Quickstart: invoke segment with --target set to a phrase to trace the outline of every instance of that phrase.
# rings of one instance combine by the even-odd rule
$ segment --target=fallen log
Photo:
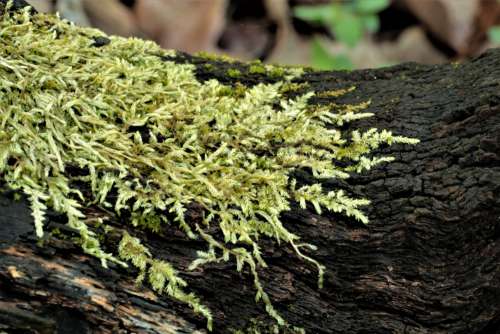
[[[326,211],[319,215],[313,206],[304,209],[296,204],[280,216],[284,226],[304,242],[317,246],[317,250],[306,253],[326,267],[323,288],[318,288],[316,266],[297,256],[292,246],[264,238],[261,252],[269,267],[259,270],[259,277],[276,310],[291,326],[279,330],[293,332],[296,325],[309,333],[500,333],[500,50],[491,50],[468,63],[427,66],[410,63],[381,69],[346,72],[322,72],[307,70],[301,75],[279,67],[272,68],[201,55],[195,56],[179,53],[161,56],[164,61],[194,65],[197,79],[202,83],[214,79],[237,90],[261,83],[270,84],[287,80],[283,95],[292,98],[312,91],[316,94],[307,101],[311,105],[358,105],[371,100],[366,111],[375,115],[342,125],[343,130],[378,128],[421,140],[417,145],[397,144],[376,151],[396,158],[394,162],[377,166],[345,179],[331,178],[320,182],[325,189],[342,189],[353,197],[371,199],[371,204],[361,209],[369,219],[367,226],[352,218]],[[206,333],[206,320],[185,304],[155,292],[147,285],[135,286],[136,270],[111,263],[104,269],[98,259],[85,253],[75,241],[75,230],[67,226],[64,215],[48,210],[44,229],[51,232],[40,241],[36,234],[29,200],[19,191],[8,189],[0,197],[0,333]],[[196,257],[196,251],[205,250],[204,243],[189,238],[174,226],[163,227],[160,234],[124,227],[119,218],[111,214],[110,226],[126,229],[141,238],[155,256],[175,264],[181,276],[212,313],[215,333],[270,331],[276,323],[261,304],[255,302],[254,278],[248,270],[239,272],[233,262],[212,263],[195,270],[188,270],[189,263]],[[294,171],[294,177],[304,185],[316,182],[310,170],[305,168]],[[198,219],[199,209],[194,205],[186,214],[188,224]],[[97,35],[93,42],[96,49],[114,42]],[[121,240],[111,232],[104,246],[110,249]],[[97,217],[109,213],[96,205],[88,210]],[[23,1],[14,1],[14,11],[23,8]],[[148,136],[137,127],[137,134]],[[1,0],[1,12],[6,1]]]

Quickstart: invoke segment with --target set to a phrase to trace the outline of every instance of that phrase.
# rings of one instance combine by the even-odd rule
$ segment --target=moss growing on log
[[[196,80],[193,65],[161,60],[175,52],[163,50],[153,43],[140,40],[109,37],[94,29],[76,27],[53,16],[39,14],[31,16],[29,10],[12,13],[7,8],[1,13],[0,32],[0,175],[3,182],[27,195],[30,201],[37,237],[43,237],[46,209],[50,208],[65,215],[68,226],[79,232],[79,242],[85,252],[100,259],[104,267],[110,260],[123,265],[131,264],[139,270],[138,283],[147,280],[156,292],[167,294],[187,304],[206,318],[210,330],[212,319],[210,311],[194,294],[186,292],[187,284],[169,262],[154,258],[140,240],[125,232],[115,254],[105,252],[100,245],[100,237],[89,225],[92,219],[86,213],[89,207],[101,206],[135,227],[156,231],[164,224],[176,224],[189,238],[205,240],[207,246],[190,265],[189,270],[211,263],[235,260],[238,272],[247,268],[253,277],[257,301],[262,301],[268,313],[281,326],[287,323],[274,308],[259,279],[258,270],[268,267],[260,252],[259,238],[269,238],[290,245],[299,257],[317,266],[320,287],[325,267],[303,252],[316,247],[300,242],[300,237],[288,231],[280,222],[280,216],[295,201],[304,209],[309,202],[319,215],[324,209],[339,212],[366,223],[368,219],[360,209],[370,201],[360,198],[351,198],[340,190],[325,192],[319,183],[298,187],[291,173],[298,168],[309,168],[316,178],[348,178],[350,172],[358,172],[394,159],[370,155],[382,144],[402,143],[415,144],[417,140],[393,135],[385,130],[353,131],[349,134],[342,133],[338,125],[372,115],[362,111],[368,103],[355,106],[333,105],[326,107],[307,105],[312,92],[288,100],[282,93],[283,82],[256,85],[236,94],[228,94],[233,88],[212,79],[202,83]],[[186,212],[193,204],[200,208],[201,214],[198,221],[186,221]],[[349,165],[336,166],[332,161],[349,161]]]
[[[232,78],[238,78],[242,76],[242,74],[240,70],[236,69],[230,69],[227,71],[227,75]]]

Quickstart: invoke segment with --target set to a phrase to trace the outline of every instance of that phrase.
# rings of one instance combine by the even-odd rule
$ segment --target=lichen
[[[248,268],[256,290],[256,300],[264,303],[266,310],[279,326],[287,326],[285,319],[276,311],[259,278],[258,272],[268,266],[260,251],[260,238],[267,237],[291,246],[299,257],[314,264],[318,270],[318,286],[322,285],[324,266],[303,252],[315,246],[301,242],[300,236],[287,230],[280,219],[280,214],[290,209],[294,201],[304,208],[310,205],[319,215],[324,210],[342,213],[366,224],[369,220],[360,209],[370,203],[367,199],[350,197],[341,190],[324,191],[320,183],[298,186],[291,173],[298,168],[309,168],[317,179],[347,178],[351,172],[360,172],[394,158],[383,156],[371,156],[370,152],[385,144],[402,143],[415,144],[418,140],[392,135],[390,131],[374,129],[342,133],[338,125],[373,114],[359,111],[368,106],[312,106],[308,103],[313,91],[287,100],[280,91],[284,82],[234,89],[215,80],[197,82],[194,65],[161,60],[176,54],[147,41],[110,37],[111,43],[98,47],[92,46],[96,36],[106,36],[98,30],[77,27],[54,16],[42,14],[31,16],[28,10],[12,13],[6,8],[0,20],[0,176],[4,183],[28,196],[31,207],[36,235],[43,238],[47,208],[66,215],[68,227],[78,232],[83,251],[101,260],[103,266],[112,261],[124,266],[130,264],[139,270],[138,282],[147,281],[156,292],[166,294],[187,304],[207,319],[207,327],[211,329],[212,317],[209,309],[193,294],[172,264],[157,258],[133,235],[124,232],[116,253],[105,252],[88,213],[89,208],[99,207],[135,227],[156,231],[166,224],[177,226],[189,238],[203,240],[208,248],[199,251],[189,270],[212,263],[234,260],[238,271]],[[194,203],[202,213],[198,220],[188,221],[185,214]],[[333,161],[351,161],[348,167],[337,166]],[[301,71],[295,70],[284,76],[298,76]]]

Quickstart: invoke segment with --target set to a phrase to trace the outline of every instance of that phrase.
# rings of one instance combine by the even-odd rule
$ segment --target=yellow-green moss
[[[305,91],[308,89],[309,85],[308,83],[301,83],[285,82],[280,88],[280,93],[282,94],[291,93],[295,93],[301,91]]]
[[[263,65],[259,64],[253,64],[249,66],[248,72],[251,74],[266,74],[266,69]]]
[[[283,83],[257,85],[250,88],[238,86],[235,93],[216,80],[197,82],[194,65],[163,61],[162,57],[176,55],[148,41],[110,37],[112,43],[98,48],[92,46],[94,36],[105,36],[99,30],[76,27],[53,16],[43,15],[30,16],[28,11],[0,14],[0,176],[7,185],[26,194],[30,201],[37,236],[43,237],[46,207],[66,215],[68,226],[80,234],[79,242],[85,252],[100,259],[104,267],[109,260],[124,265],[131,264],[139,270],[138,282],[147,281],[156,292],[166,294],[187,304],[207,318],[209,330],[212,322],[211,313],[194,294],[186,292],[188,283],[180,278],[175,268],[164,260],[155,258],[139,239],[124,232],[116,254],[103,252],[94,228],[95,219],[86,214],[88,208],[98,206],[117,216],[131,217],[126,222],[138,228],[157,230],[164,224],[176,224],[189,238],[204,240],[207,248],[199,251],[189,270],[215,262],[235,260],[238,272],[246,266],[253,277],[257,301],[262,301],[268,313],[282,327],[287,323],[274,308],[260,281],[257,270],[266,268],[267,264],[260,254],[260,237],[266,236],[291,246],[299,257],[317,266],[320,287],[325,267],[304,253],[303,249],[316,249],[285,228],[279,218],[294,200],[304,209],[309,203],[319,215],[324,209],[341,213],[366,223],[368,219],[360,209],[370,203],[367,199],[349,197],[341,190],[324,191],[319,183],[298,187],[291,174],[297,168],[309,167],[316,178],[347,178],[350,172],[359,172],[383,162],[392,161],[390,157],[373,157],[369,154],[381,144],[416,143],[414,139],[396,136],[385,130],[352,131],[349,139],[336,127],[344,122],[372,115],[360,112],[361,107],[334,106],[330,107],[308,106],[312,92],[288,100],[280,93]],[[203,211],[199,221],[185,222],[186,209],[194,203]],[[344,168],[331,163],[340,160],[350,160],[350,166]],[[285,78],[300,75],[300,70],[285,73]],[[211,224],[219,227],[223,237],[210,228]],[[99,229],[109,227],[103,219]]]
[[[238,82],[233,86],[226,86],[222,88],[221,89],[218,94],[222,97],[223,96],[229,96],[235,98],[242,98],[246,95],[245,94],[248,89],[246,86]]]
[[[232,78],[240,78],[242,75],[241,71],[238,69],[230,68],[232,69],[228,69],[226,73],[227,75],[228,76]]]
[[[275,79],[281,79],[284,81],[289,82],[294,79],[300,77],[303,73],[303,69],[299,67],[289,67],[273,65],[266,64],[266,66],[259,61],[253,61],[248,68],[248,74],[257,74],[264,75],[267,77]]]
[[[275,78],[280,78],[284,76],[286,72],[284,68],[275,66],[273,66],[269,68],[269,72],[268,73],[270,77]]]
[[[355,90],[356,87],[355,86],[351,86],[351,87],[344,89],[334,90],[318,92],[316,95],[317,96],[322,98],[326,98],[337,97],[344,95]]]
[[[203,68],[208,71],[212,71],[216,68],[215,67],[213,64],[207,63],[203,65]]]
[[[279,326],[275,324],[266,324],[259,320],[252,317],[248,323],[245,329],[230,329],[232,334],[293,334],[305,334],[305,329],[298,327],[289,325]]]
[[[195,56],[208,60],[212,61],[216,61],[228,63],[233,63],[237,60],[227,55],[222,54],[216,54],[204,51],[200,51],[200,52],[195,53]]]

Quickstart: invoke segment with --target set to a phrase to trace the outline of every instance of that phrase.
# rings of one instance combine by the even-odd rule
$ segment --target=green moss
[[[251,74],[266,74],[266,68],[261,64],[253,64],[249,67],[248,72]]]
[[[299,236],[287,230],[280,220],[281,213],[290,209],[290,202],[298,202],[303,209],[310,205],[319,215],[324,210],[342,213],[365,223],[369,221],[360,209],[370,203],[367,199],[349,197],[341,190],[324,191],[319,183],[298,187],[291,173],[298,168],[309,168],[317,179],[347,178],[350,172],[360,172],[393,158],[370,155],[380,144],[417,143],[412,139],[396,136],[385,130],[352,131],[348,137],[338,128],[342,123],[372,115],[359,112],[362,108],[309,106],[308,101],[314,93],[308,93],[289,100],[280,93],[283,83],[228,87],[215,80],[196,81],[194,65],[163,61],[162,57],[176,54],[147,41],[110,37],[112,43],[98,48],[92,46],[94,36],[104,36],[99,30],[76,27],[53,16],[39,14],[32,17],[26,11],[18,13],[3,13],[0,22],[0,130],[0,176],[9,187],[25,194],[30,201],[36,235],[43,238],[46,211],[48,207],[67,216],[67,226],[77,232],[83,251],[101,260],[103,266],[112,261],[124,266],[131,265],[139,270],[138,282],[147,282],[157,293],[164,293],[188,305],[207,319],[207,327],[211,329],[212,316],[209,309],[193,294],[188,292],[188,284],[167,261],[156,259],[133,233],[123,232],[116,253],[106,253],[99,244],[110,236],[96,233],[95,217],[87,213],[97,206],[112,217],[121,216],[124,224],[157,231],[165,224],[176,225],[189,238],[203,240],[206,246],[189,266],[189,270],[219,262],[234,261],[238,271],[248,268],[256,289],[256,300],[264,302],[266,310],[279,326],[286,327],[286,322],[274,308],[259,279],[258,270],[265,270],[267,264],[260,254],[260,239],[265,236],[290,246],[299,257],[315,265],[318,270],[318,286],[322,285],[324,266],[302,251],[316,247],[302,242]],[[193,204],[200,208],[199,220],[186,222],[186,212]],[[349,167],[337,166],[331,162],[350,160]],[[300,71],[284,72],[287,79],[300,75]],[[98,230],[113,228],[102,219]]]
[[[232,96],[234,93],[234,88],[229,86],[227,86],[219,90],[218,95],[221,97],[228,96]]]
[[[253,61],[248,68],[248,74],[255,74],[264,75],[267,77],[275,79],[282,79],[286,82],[289,82],[294,79],[300,77],[304,71],[300,68],[294,67],[289,67],[273,65],[264,65],[259,61]]]
[[[201,51],[194,54],[194,55],[201,58],[212,61],[216,61],[228,63],[233,63],[237,61],[233,58],[227,55],[223,55],[211,53],[205,51]]]
[[[292,93],[296,93],[300,91],[305,91],[309,88],[309,84],[307,83],[299,83],[285,82],[280,88],[280,92],[281,94]]]
[[[323,98],[327,98],[338,97],[346,94],[355,90],[356,86],[352,86],[346,89],[331,90],[327,91],[318,92],[316,96]]]
[[[50,232],[52,236],[57,238],[60,239],[64,239],[66,237],[61,231],[59,228],[53,228]]]
[[[18,202],[19,201],[22,199],[22,195],[18,193],[15,193],[13,199]]]
[[[284,76],[286,72],[285,71],[283,68],[275,66],[270,67],[270,68],[268,73],[270,77],[275,78],[280,78]]]
[[[231,68],[232,69],[228,69],[226,73],[227,75],[228,76],[232,78],[240,78],[242,75],[241,71],[237,69]]]
[[[222,87],[220,91],[218,92],[218,96],[224,96],[236,98],[240,98],[244,97],[245,93],[247,92],[248,88],[240,83],[236,83],[234,87],[230,86],[226,86]]]
[[[208,71],[212,71],[216,68],[215,67],[213,64],[207,63],[203,65],[203,68]]]
[[[251,318],[249,323],[245,329],[229,329],[234,334],[266,334],[270,333],[277,334],[305,334],[305,330],[302,328],[288,325],[282,326],[278,326],[274,324],[267,324],[257,319]]]

